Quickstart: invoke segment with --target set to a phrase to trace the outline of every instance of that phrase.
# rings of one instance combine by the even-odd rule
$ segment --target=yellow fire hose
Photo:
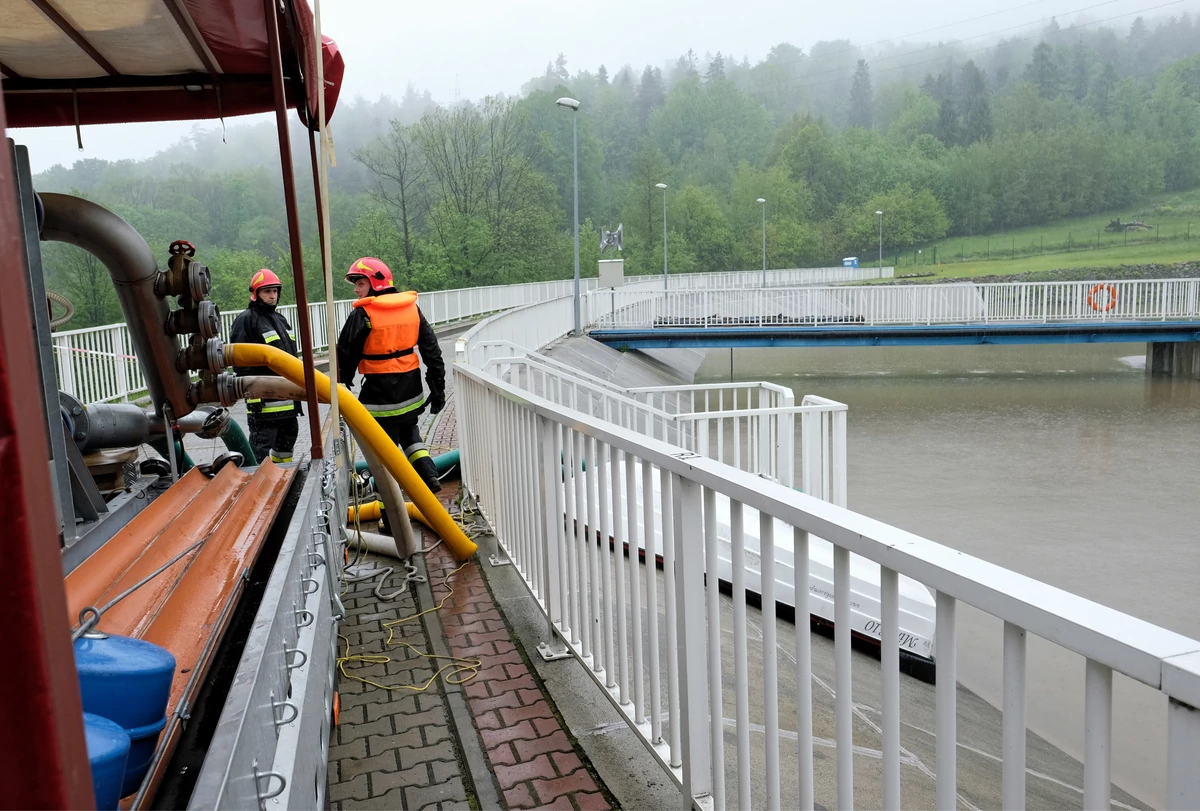
[[[353,506],[348,507],[347,523],[352,524],[357,516],[362,521],[370,522],[380,520],[382,516],[383,502],[378,501],[361,504],[357,509]],[[410,519],[418,521],[433,529],[415,504],[411,502],[405,502]]]
[[[439,534],[456,558],[466,560],[476,552],[478,546],[470,540],[428,488],[407,459],[365,408],[347,388],[339,384],[339,404],[342,415],[363,443],[369,446],[413,500],[423,522]],[[225,361],[227,365],[249,367],[264,366],[301,387],[304,383],[303,365],[300,360],[274,347],[256,344],[225,344]],[[328,404],[330,397],[330,381],[325,374],[315,371],[315,382],[318,398]]]

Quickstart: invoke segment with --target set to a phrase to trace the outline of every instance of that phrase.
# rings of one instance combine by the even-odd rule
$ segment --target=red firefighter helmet
[[[392,273],[386,264],[380,260],[372,257],[363,257],[352,264],[345,278],[347,282],[354,283],[359,278],[364,278],[369,281],[372,291],[380,292],[394,286]]]
[[[257,301],[258,291],[264,288],[275,287],[281,288],[282,284],[279,278],[273,271],[264,268],[256,272],[251,279],[249,287],[251,301]]]

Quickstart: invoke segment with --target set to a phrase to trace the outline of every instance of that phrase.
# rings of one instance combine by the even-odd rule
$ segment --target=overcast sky
[[[323,31],[338,41],[347,65],[342,97],[391,95],[398,98],[410,81],[443,102],[501,92],[515,93],[526,80],[543,72],[547,62],[564,52],[570,72],[605,64],[612,74],[624,63],[661,65],[692,48],[702,59],[706,51],[759,61],[773,45],[786,41],[805,49],[822,40],[848,38],[860,46],[912,34],[917,41],[955,40],[1003,30],[1007,36],[1034,33],[1054,15],[1062,26],[1124,15],[1106,24],[1126,29],[1138,11],[1152,17],[1198,10],[1200,0],[989,0],[970,4],[955,0],[919,0],[902,4],[883,0],[842,0],[836,3],[793,0],[610,0],[596,4],[555,0],[463,0],[418,3],[410,0],[323,0]],[[84,152],[77,151],[72,128],[13,130],[15,139],[29,145],[34,171],[86,157],[113,159],[149,157],[187,133],[197,122],[173,122],[161,124],[93,126],[83,128]]]

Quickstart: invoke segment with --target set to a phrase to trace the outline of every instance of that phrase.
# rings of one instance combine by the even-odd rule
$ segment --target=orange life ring
[[[1115,286],[1111,284],[1100,283],[1094,286],[1088,294],[1088,303],[1095,311],[1108,311],[1114,308],[1117,302],[1117,290]],[[1108,291],[1108,301],[1106,305],[1102,307],[1096,302],[1096,294],[1104,290]]]

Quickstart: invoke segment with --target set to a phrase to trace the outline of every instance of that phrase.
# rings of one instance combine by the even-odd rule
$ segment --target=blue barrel
[[[173,655],[159,646],[142,640],[119,636],[85,637],[75,642],[75,654],[84,710],[114,721],[125,730],[131,741],[121,797],[137,791],[151,763],[159,735],[166,723],[165,714],[176,663]]]
[[[94,790],[94,800],[98,811],[113,811],[118,808],[130,747],[130,740],[123,727],[108,719],[85,711],[83,716],[87,749]]]

